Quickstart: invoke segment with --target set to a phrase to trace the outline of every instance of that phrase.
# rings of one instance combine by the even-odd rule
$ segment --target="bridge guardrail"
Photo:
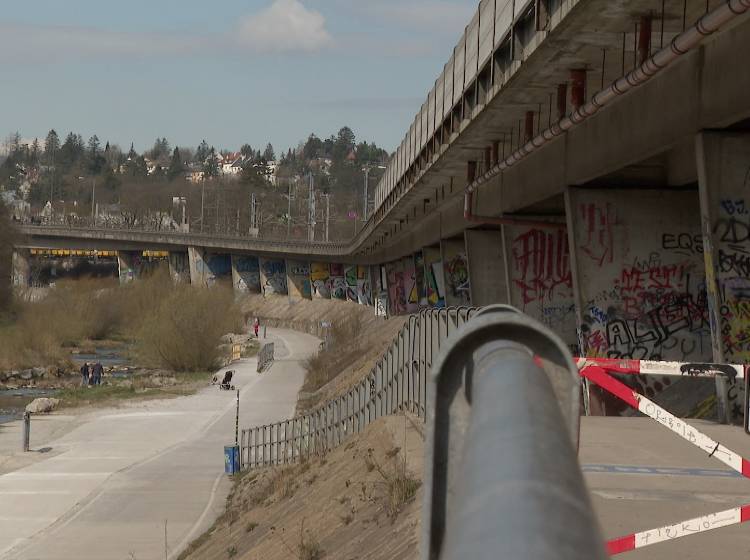
[[[259,373],[263,371],[273,362],[274,358],[274,343],[264,343],[260,349],[257,356],[257,367],[256,371]]]
[[[353,387],[345,394],[314,409],[310,413],[272,424],[242,430],[240,441],[241,469],[290,463],[326,452],[338,446],[349,434],[361,432],[365,427],[378,418],[401,411],[408,411],[424,419],[427,407],[427,378],[439,351],[449,336],[476,314],[478,308],[459,307],[423,310],[411,316],[367,377]]]

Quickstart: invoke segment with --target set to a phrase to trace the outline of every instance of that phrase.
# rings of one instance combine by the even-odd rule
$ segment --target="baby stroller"
[[[229,370],[225,372],[224,377],[220,384],[219,383],[219,388],[223,390],[234,390],[235,388],[231,383],[234,372],[233,370]]]

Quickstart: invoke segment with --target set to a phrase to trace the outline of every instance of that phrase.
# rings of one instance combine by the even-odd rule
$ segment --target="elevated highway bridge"
[[[402,314],[427,306],[510,303],[554,329],[570,345],[591,356],[744,363],[750,361],[750,81],[746,55],[750,52],[750,0],[482,0],[402,140],[375,191],[375,209],[367,225],[349,243],[333,244],[206,236],[197,234],[24,226],[25,239],[16,249],[14,281],[21,285],[28,281],[29,248],[57,247],[118,250],[122,282],[138,276],[138,256],[145,250],[167,251],[174,278],[206,286],[223,274],[232,275],[235,289],[302,297],[341,297],[376,306],[379,313]]]

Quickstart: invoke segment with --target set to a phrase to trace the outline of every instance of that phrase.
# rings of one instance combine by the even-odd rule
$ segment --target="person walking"
[[[100,385],[103,373],[103,367],[101,363],[97,362],[93,367],[92,374],[93,372],[93,385]]]
[[[253,326],[254,330],[255,337],[258,338],[259,332],[259,325],[260,327],[259,319],[256,317],[254,320]]]
[[[89,376],[90,372],[88,363],[86,361],[83,366],[80,368],[80,372],[82,377],[82,386],[88,386],[89,382]]]

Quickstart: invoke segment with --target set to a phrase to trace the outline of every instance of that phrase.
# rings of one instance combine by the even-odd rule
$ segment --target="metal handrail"
[[[579,379],[569,351],[558,337],[528,316],[495,308],[493,312],[481,313],[453,333],[444,346],[430,378],[425,483],[422,529],[422,560],[495,559],[530,560],[596,560],[605,558],[604,545],[577,459]]]

